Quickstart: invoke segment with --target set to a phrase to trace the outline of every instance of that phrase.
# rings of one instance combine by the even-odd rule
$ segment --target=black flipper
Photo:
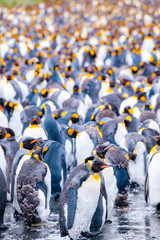
[[[70,229],[72,228],[75,216],[76,209],[77,203],[77,190],[76,188],[73,188],[69,189],[67,197],[68,203],[68,215],[67,224],[67,228]]]
[[[149,183],[148,172],[145,179],[145,192],[144,190],[145,197],[145,201],[148,202],[149,188]]]

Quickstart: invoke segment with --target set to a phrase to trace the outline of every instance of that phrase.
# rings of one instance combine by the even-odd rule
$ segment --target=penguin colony
[[[156,210],[160,210],[160,128],[160,33],[158,0],[152,1],[132,1],[128,0],[118,1],[92,1],[58,1],[25,7],[21,6],[10,8],[0,8],[0,115],[0,230],[8,229],[4,222],[6,202],[12,204],[15,210],[14,216],[18,220],[21,216],[27,226],[44,221],[50,216],[50,199],[54,198],[59,203],[59,224],[61,236],[69,235],[70,239],[77,240],[80,236],[91,237],[101,233],[104,224],[109,221],[113,207],[124,207],[129,204],[128,197],[130,191],[137,191],[144,188],[146,202],[152,205]]]

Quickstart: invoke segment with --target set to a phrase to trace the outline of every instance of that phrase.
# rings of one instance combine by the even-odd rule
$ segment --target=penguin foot
[[[113,222],[111,220],[107,220],[106,219],[105,224],[111,224]]]
[[[1,224],[0,227],[0,231],[4,231],[8,229],[9,227],[9,225]]]
[[[89,238],[94,237],[102,233],[102,232],[100,229],[99,231],[89,232],[81,232],[81,235],[84,237]]]

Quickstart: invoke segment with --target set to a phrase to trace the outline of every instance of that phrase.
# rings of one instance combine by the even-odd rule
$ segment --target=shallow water
[[[152,239],[156,240],[160,240],[160,215],[155,214],[155,209],[145,203],[144,198],[144,194],[142,190],[138,193],[130,193],[129,198],[129,206],[124,208],[114,208],[111,216],[112,224],[106,224],[103,228],[103,233],[96,237],[92,238],[92,240],[132,240],[130,239],[139,240],[148,240]],[[16,222],[13,216],[13,209],[11,205],[12,204],[8,204],[5,212],[5,223],[9,225],[9,230],[0,233],[0,239],[7,240],[30,240],[34,239],[38,240],[42,239],[51,240],[68,239],[68,237],[62,238],[60,236],[58,222],[57,206],[57,202],[51,200],[51,214],[49,220],[44,223],[39,224],[29,227],[24,226],[23,221],[18,221]],[[85,239],[84,237],[80,239]]]

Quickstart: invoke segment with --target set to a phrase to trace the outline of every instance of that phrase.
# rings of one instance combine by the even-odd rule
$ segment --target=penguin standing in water
[[[126,153],[127,153],[124,149],[117,146],[108,142],[105,142],[105,143],[97,145],[92,153],[102,159],[106,159],[110,162],[109,163],[113,165],[113,174],[115,175],[116,179],[116,184],[118,189],[118,193],[115,199],[115,204],[118,206],[124,206],[128,205],[128,193],[130,182],[130,177],[128,161],[126,157]],[[105,172],[108,169],[106,169],[102,171],[104,178],[108,183],[108,178],[106,177]],[[113,186],[112,193],[117,191],[115,188],[114,184]]]
[[[126,150],[129,154],[129,168],[131,176],[131,188],[135,188],[144,186],[145,178],[147,170],[147,151],[145,138],[141,135],[135,132],[131,132],[133,133],[129,133],[122,139],[121,144],[120,146]]]
[[[0,187],[0,231],[2,230],[6,230],[7,228],[8,227],[4,225],[4,214],[6,206],[7,196],[7,191],[5,177],[1,168],[0,169],[0,184],[1,182]]]
[[[106,213],[107,205],[107,195],[104,183],[103,176],[101,179],[99,172],[108,166],[105,162],[93,156],[89,156],[91,157],[86,158],[83,163],[73,169],[70,175],[66,181],[61,193],[59,200],[59,221],[61,236],[69,235],[70,239],[76,240],[81,234],[85,237],[93,237],[101,232],[101,228],[106,220],[107,212]]]
[[[17,185],[17,178],[20,171],[24,162],[28,159],[30,158],[34,148],[38,148],[40,146],[39,139],[35,139],[31,137],[23,137],[20,142],[19,145],[20,145],[20,149],[17,152],[14,159],[12,167],[11,178],[11,201],[15,210],[14,216],[17,218],[19,214],[21,214],[22,213],[17,200],[17,195],[16,191]]]
[[[145,181],[145,201],[152,205],[154,207],[156,207],[156,209],[159,213],[160,209],[160,184],[159,186],[160,178],[160,160],[159,162],[160,156],[160,152],[158,152],[154,154],[151,159],[148,168],[148,170]]]
[[[50,171],[48,166],[42,162],[44,156],[46,152],[47,151],[43,151],[43,148],[39,148],[33,152],[31,158],[26,160],[23,164],[17,178],[17,200],[21,210],[23,219],[24,219],[24,223],[29,226],[30,226],[35,223],[38,223],[42,221],[45,221],[49,215],[50,211],[49,207],[51,192],[51,176]]]

